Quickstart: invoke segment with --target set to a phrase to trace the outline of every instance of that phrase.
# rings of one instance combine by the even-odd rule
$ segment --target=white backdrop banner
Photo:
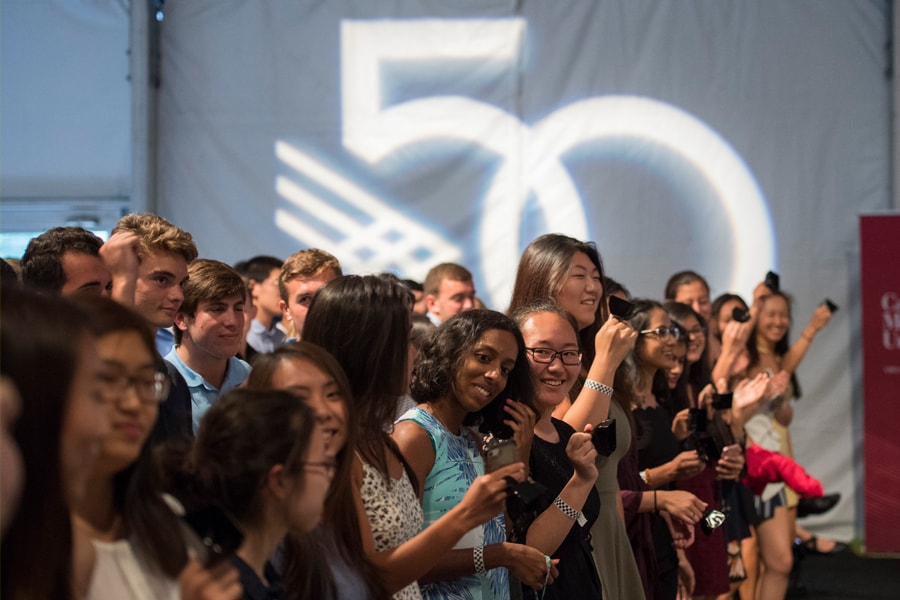
[[[847,499],[826,520],[836,534],[849,538],[857,528],[853,495],[855,480],[852,398],[860,396],[850,360],[851,342],[859,331],[853,261],[857,243],[856,214],[889,207],[890,82],[887,78],[888,9],[885,1],[703,2],[662,3],[652,0],[397,1],[196,0],[168,3],[162,42],[162,85],[160,103],[159,212],[196,235],[202,255],[232,262],[262,253],[284,257],[302,247],[321,247],[337,255],[348,272],[392,271],[418,280],[438,261],[461,262],[474,272],[479,293],[491,307],[505,309],[520,251],[536,235],[552,230],[596,241],[610,273],[638,295],[659,298],[669,274],[690,267],[706,275],[715,294],[731,290],[746,296],[769,268],[781,271],[783,287],[796,295],[795,332],[803,328],[814,306],[826,295],[845,307],[814,347],[799,371],[806,393],[798,405],[794,429],[797,458],[831,490],[842,491]]]

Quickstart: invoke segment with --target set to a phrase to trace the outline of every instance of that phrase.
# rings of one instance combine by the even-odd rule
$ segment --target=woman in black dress
[[[545,486],[546,490],[529,510],[511,500],[509,507],[518,540],[536,548],[559,561],[559,575],[554,584],[545,590],[544,598],[600,598],[602,593],[600,580],[594,563],[590,538],[591,527],[599,514],[600,498],[594,486],[597,476],[595,462],[597,455],[589,433],[576,431],[566,423],[551,416],[552,412],[566,397],[579,372],[582,358],[577,335],[577,326],[573,317],[551,301],[539,301],[516,310],[513,316],[522,331],[536,388],[540,418],[535,424],[530,459],[530,473],[533,480]],[[523,594],[528,598],[529,590],[523,586]]]

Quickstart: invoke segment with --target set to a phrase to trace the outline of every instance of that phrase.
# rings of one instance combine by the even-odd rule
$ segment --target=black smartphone
[[[705,432],[708,425],[708,416],[705,408],[689,408],[688,426],[690,431],[697,432]]]
[[[736,322],[744,323],[750,320],[751,316],[749,310],[739,307],[734,307],[732,311],[732,317]]]
[[[733,392],[726,392],[724,393],[714,393],[712,403],[714,410],[731,410],[733,403]]]
[[[839,308],[839,306],[837,305],[832,301],[826,297],[821,304],[826,306],[828,309],[832,314],[836,312]]]
[[[235,553],[243,541],[244,534],[233,519],[222,508],[212,505],[204,506],[188,512],[178,499],[169,494],[162,494],[163,500],[179,519],[183,538],[189,553],[194,556],[206,567],[213,566],[227,559]]]
[[[634,307],[632,303],[615,296],[608,296],[608,304],[611,314],[615,317],[621,320],[627,320],[630,316]]]
[[[764,283],[771,291],[776,292],[780,291],[780,277],[776,272],[769,270],[765,277]]]
[[[608,457],[616,450],[617,441],[616,434],[616,419],[607,419],[592,428],[591,433],[591,437],[593,444],[600,455]]]

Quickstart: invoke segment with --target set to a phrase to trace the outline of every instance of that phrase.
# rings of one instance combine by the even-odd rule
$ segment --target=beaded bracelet
[[[605,384],[596,381],[591,379],[586,379],[584,382],[584,387],[604,394],[610,396],[612,396],[614,392],[613,388]]]
[[[569,518],[578,523],[582,528],[586,523],[587,521],[582,512],[573,508],[569,505],[559,496],[557,496],[554,501],[554,505],[564,514]]]
[[[473,549],[473,561],[476,574],[486,574],[486,570],[484,560],[484,546],[475,546]]]

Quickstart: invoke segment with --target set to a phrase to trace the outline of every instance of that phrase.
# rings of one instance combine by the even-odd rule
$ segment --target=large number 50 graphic
[[[341,66],[343,143],[346,149],[373,165],[405,146],[428,139],[466,140],[495,152],[503,161],[486,194],[481,224],[480,251],[484,276],[493,305],[501,306],[506,302],[521,246],[519,238],[522,207],[532,193],[549,230],[563,232],[583,240],[590,237],[581,197],[560,157],[577,146],[612,139],[649,139],[693,164],[717,194],[731,220],[735,261],[730,289],[750,289],[761,273],[774,264],[774,245],[767,205],[755,181],[734,149],[700,120],[670,105],[647,98],[620,96],[591,97],[562,107],[529,127],[514,114],[476,99],[453,95],[431,96],[385,105],[383,69],[393,61],[417,61],[434,64],[437,70],[447,60],[488,60],[508,64],[507,76],[512,86],[517,80],[526,25],[522,18],[496,19],[344,21],[341,27]]]

